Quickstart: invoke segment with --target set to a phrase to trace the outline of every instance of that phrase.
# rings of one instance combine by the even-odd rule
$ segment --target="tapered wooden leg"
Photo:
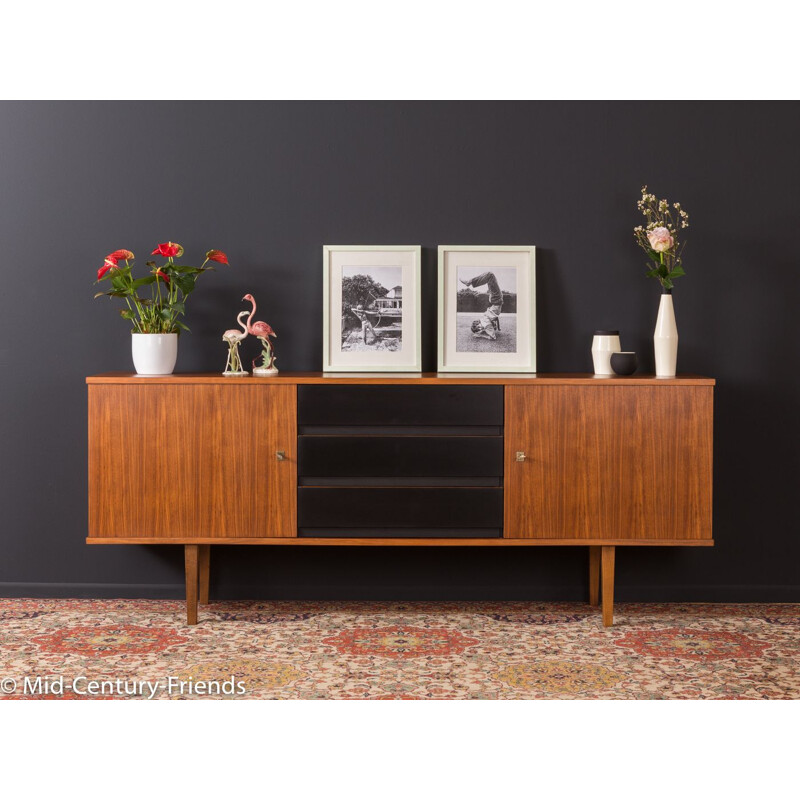
[[[186,595],[187,625],[193,625],[197,624],[198,618],[198,558],[199,545],[185,545],[185,573]]]
[[[200,545],[198,555],[199,587],[199,603],[206,606],[209,602],[210,559],[210,545]]]
[[[602,565],[602,609],[603,623],[604,627],[611,627],[613,623],[614,583],[615,546],[603,546],[601,555]]]
[[[598,546],[589,546],[589,602],[591,606],[599,606],[600,576],[601,548]]]

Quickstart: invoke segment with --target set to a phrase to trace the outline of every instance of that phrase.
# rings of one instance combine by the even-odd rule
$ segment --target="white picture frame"
[[[536,333],[535,246],[474,246],[440,245],[438,251],[438,372],[536,373]],[[513,303],[514,312],[502,311]],[[500,299],[500,304],[492,303],[494,298]],[[488,272],[495,277],[487,280]]]
[[[323,372],[421,372],[421,245],[324,245],[323,250]],[[357,300],[347,300],[348,294]]]

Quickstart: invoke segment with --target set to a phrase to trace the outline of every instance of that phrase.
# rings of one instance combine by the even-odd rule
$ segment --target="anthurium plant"
[[[133,332],[156,334],[176,333],[189,328],[178,318],[184,315],[186,299],[194,289],[198,277],[206,271],[214,269],[213,263],[229,264],[226,254],[219,250],[208,250],[204,263],[199,267],[175,263],[183,256],[184,248],[175,242],[166,242],[156,246],[151,255],[163,257],[166,261],[160,265],[153,261],[145,262],[150,272],[146,276],[135,279],[132,274],[134,254],[129,250],[121,249],[107,255],[102,266],[98,269],[96,282],[109,281],[111,290],[95,294],[95,298],[103,296],[122,298],[127,306],[119,310],[121,316],[133,324]]]
[[[647,265],[647,277],[658,278],[664,293],[671,293],[675,279],[685,275],[682,263],[682,256],[685,243],[679,244],[679,231],[689,227],[689,215],[677,202],[670,205],[667,199],[659,199],[647,190],[647,186],[643,186],[641,199],[637,203],[637,207],[646,218],[646,225],[639,225],[634,228],[635,241],[646,252],[652,263]]]

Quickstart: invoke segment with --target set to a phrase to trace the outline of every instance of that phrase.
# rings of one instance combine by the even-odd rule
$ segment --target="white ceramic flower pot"
[[[667,378],[676,376],[678,337],[672,294],[662,294],[660,302],[657,320],[653,339],[654,343],[656,370],[656,378]]]
[[[177,360],[178,340],[178,333],[162,334],[148,334],[132,333],[132,356],[137,375],[167,375],[173,372]]]

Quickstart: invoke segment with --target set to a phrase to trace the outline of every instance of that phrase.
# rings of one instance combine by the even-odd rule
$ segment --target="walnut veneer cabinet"
[[[599,378],[591,375],[360,375],[284,374],[271,378],[231,378],[202,374],[149,377],[115,373],[89,377],[89,544],[179,544],[185,548],[187,614],[189,625],[197,622],[197,603],[208,603],[210,545],[357,546],[584,546],[589,550],[589,603],[601,605],[604,625],[612,625],[615,550],[619,546],[711,546],[712,540],[712,477],[713,379],[692,376]]]

